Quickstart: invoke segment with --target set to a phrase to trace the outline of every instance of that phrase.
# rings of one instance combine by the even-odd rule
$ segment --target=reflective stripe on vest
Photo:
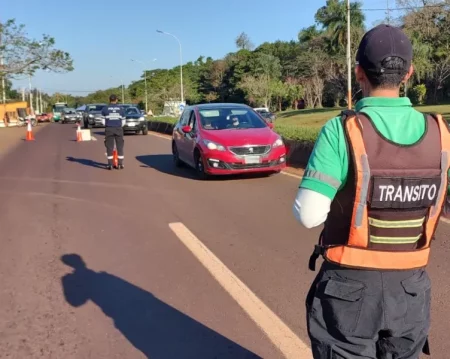
[[[441,146],[440,176],[441,180],[437,190],[436,200],[429,208],[426,217],[414,218],[406,220],[388,220],[369,217],[368,202],[369,187],[371,179],[371,172],[362,132],[362,125],[358,117],[352,116],[345,121],[345,127],[349,140],[349,150],[353,152],[356,189],[349,234],[347,244],[327,247],[324,256],[326,260],[343,266],[368,269],[402,270],[423,267],[427,265],[430,251],[430,245],[436,229],[446,196],[448,185],[448,170],[450,166],[450,134],[448,128],[441,115],[436,118],[439,127]],[[417,243],[422,237],[424,239],[420,248],[413,250],[382,250],[371,248],[370,244],[401,246],[405,244]],[[410,236],[370,235],[369,226],[378,231],[382,230],[394,233],[398,230],[406,230]],[[408,196],[413,196],[411,190]],[[408,192],[400,195],[407,196]]]

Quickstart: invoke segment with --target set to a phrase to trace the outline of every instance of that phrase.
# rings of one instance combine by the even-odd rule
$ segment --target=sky
[[[83,96],[96,90],[120,86],[123,82],[126,86],[141,77],[144,65],[130,60],[135,59],[146,63],[146,69],[171,68],[180,64],[179,45],[174,38],[155,32],[159,29],[176,35],[182,43],[183,64],[203,56],[216,59],[236,50],[235,39],[241,32],[246,32],[256,47],[264,42],[297,40],[297,35],[300,29],[314,24],[314,15],[318,8],[326,4],[326,0],[227,0],[223,1],[203,0],[159,0],[89,0],[62,1],[58,0],[5,0],[9,6],[2,7],[1,22],[14,17],[18,23],[24,23],[30,37],[39,39],[43,33],[55,37],[57,48],[69,52],[74,60],[75,71],[64,74],[39,72],[32,78],[32,85],[48,93],[60,92]],[[395,0],[362,0],[364,9],[385,9],[388,1],[393,9]],[[365,11],[367,28],[386,17],[385,11]],[[15,88],[28,87],[28,79],[14,81]]]

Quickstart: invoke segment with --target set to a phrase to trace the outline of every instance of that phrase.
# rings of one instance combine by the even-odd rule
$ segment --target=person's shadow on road
[[[133,346],[145,354],[147,358],[160,359],[190,358],[194,359],[231,358],[235,359],[246,358],[262,358],[212,330],[158,299],[150,293],[120,278],[105,272],[96,272],[88,268],[81,257],[76,254],[68,254],[61,257],[63,263],[73,268],[73,272],[62,277],[62,284],[65,298],[68,303],[75,307],[80,307],[90,300],[102,309],[104,313],[114,321],[115,326],[128,340]]]
[[[66,160],[70,162],[74,162],[79,163],[83,165],[92,167],[104,169],[106,168],[106,164],[104,163],[97,162],[89,159],[76,158],[68,156],[66,159]]]

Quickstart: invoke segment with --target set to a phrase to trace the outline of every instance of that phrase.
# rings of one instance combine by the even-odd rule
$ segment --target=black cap
[[[109,100],[110,102],[114,102],[117,101],[117,96],[113,94],[111,96],[110,94]]]
[[[367,32],[362,39],[359,46],[356,58],[357,63],[366,71],[378,73],[399,73],[400,70],[394,70],[384,69],[382,66],[383,60],[389,57],[399,57],[405,61],[405,66],[400,72],[408,71],[412,62],[413,53],[411,41],[400,28],[384,24],[381,24]]]

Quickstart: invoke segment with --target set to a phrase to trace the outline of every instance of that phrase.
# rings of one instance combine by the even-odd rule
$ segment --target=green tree
[[[245,32],[242,32],[240,35],[239,34],[235,40],[235,43],[238,49],[249,50],[253,50],[254,46],[249,37]]]
[[[15,20],[12,19],[0,24],[0,33],[1,37],[0,52],[3,56],[5,66],[0,71],[0,76],[9,75],[16,75],[26,73],[32,73],[39,69],[43,69],[54,72],[65,72],[73,70],[73,61],[68,53],[54,48],[55,43],[55,39],[45,34],[41,39],[37,40],[29,38],[25,30],[25,26],[16,24]]]
[[[322,7],[315,13],[315,21],[323,27],[329,40],[330,47],[332,51],[337,52],[344,50],[347,44],[347,6],[345,0],[327,0],[326,5]],[[365,16],[361,9],[362,3],[360,2],[352,2],[350,5],[351,15],[350,19],[353,40],[361,36],[364,29]],[[353,44],[356,41],[352,41]]]

